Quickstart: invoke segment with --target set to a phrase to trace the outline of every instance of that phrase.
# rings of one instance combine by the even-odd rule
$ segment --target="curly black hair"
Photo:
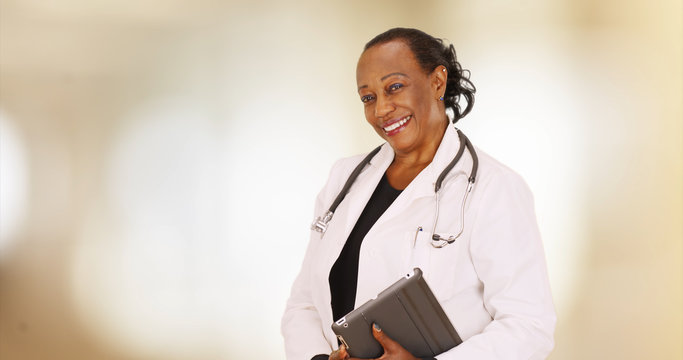
[[[374,46],[397,40],[403,41],[408,45],[419,64],[426,73],[430,73],[437,67],[441,65],[446,66],[448,75],[444,102],[446,109],[451,109],[453,113],[451,119],[454,124],[470,112],[474,104],[474,96],[476,89],[473,83],[469,80],[470,74],[469,70],[463,69],[457,60],[454,46],[450,43],[447,47],[444,40],[432,36],[420,30],[409,28],[393,28],[376,36],[365,45],[364,51]],[[464,110],[461,104],[463,97],[465,102]]]

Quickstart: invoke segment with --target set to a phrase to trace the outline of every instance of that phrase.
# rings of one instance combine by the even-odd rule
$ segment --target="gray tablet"
[[[371,327],[375,321],[389,337],[396,341],[418,358],[435,356],[460,344],[462,340],[450,322],[442,308],[425,281],[419,268],[415,268],[413,271],[380,293],[377,297],[363,304],[332,324],[332,328],[341,343],[346,345],[349,355],[360,358],[375,358],[381,356],[383,350],[380,344],[373,337]]]

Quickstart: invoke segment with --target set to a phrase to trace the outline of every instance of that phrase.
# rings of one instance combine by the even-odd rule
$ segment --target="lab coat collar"
[[[403,192],[408,193],[411,197],[434,196],[434,186],[440,174],[446,166],[450,163],[457,152],[460,145],[459,137],[456,128],[449,124],[446,129],[440,144],[431,163],[419,174]],[[378,154],[371,160],[370,164],[378,170],[384,173],[394,159],[395,153],[389,144],[385,143]],[[463,156],[454,169],[452,169],[449,175],[457,173],[459,169],[463,169],[463,164],[471,162],[469,157]]]
[[[385,142],[382,146],[380,150],[370,161],[370,165],[374,167],[378,170],[386,171],[386,170],[392,162],[394,158],[395,154],[388,142]]]
[[[439,176],[445,167],[452,161],[460,146],[460,140],[456,128],[449,123],[432,162],[427,168],[425,168],[427,176],[430,181],[431,186],[429,190],[431,195],[433,193],[435,184]],[[451,172],[453,172],[462,167],[463,159],[462,157],[461,159]]]

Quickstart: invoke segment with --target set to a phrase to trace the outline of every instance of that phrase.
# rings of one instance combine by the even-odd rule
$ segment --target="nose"
[[[375,106],[375,116],[378,118],[382,118],[393,111],[395,108],[393,104],[390,100],[386,95],[378,95],[376,99]]]

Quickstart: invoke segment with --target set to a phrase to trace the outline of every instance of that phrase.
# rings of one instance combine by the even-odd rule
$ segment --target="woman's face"
[[[435,150],[442,138],[447,122],[443,104],[439,99],[445,91],[445,83],[447,75],[442,66],[437,67],[432,73],[426,74],[419,65],[408,45],[400,39],[371,47],[362,54],[357,65],[357,80],[359,96],[364,105],[366,119],[379,135],[387,140],[397,154],[403,155],[414,151]]]

